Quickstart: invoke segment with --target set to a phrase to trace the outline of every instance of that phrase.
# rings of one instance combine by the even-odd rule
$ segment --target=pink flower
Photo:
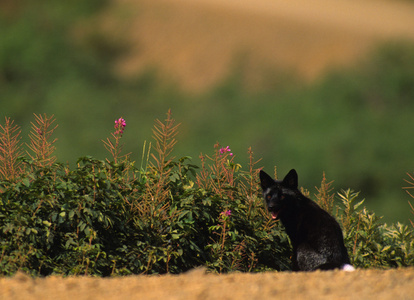
[[[225,216],[230,217],[231,215],[231,210],[227,210],[221,213],[221,214]]]
[[[225,154],[227,152],[231,152],[231,148],[230,150],[229,146],[226,146],[226,147],[219,149],[219,153],[221,154]],[[233,156],[233,153],[229,153],[230,156]]]
[[[117,125],[121,125],[123,127],[127,126],[126,125],[126,121],[122,118],[117,119],[119,120],[115,120],[115,124]]]
[[[117,119],[119,120],[115,120],[115,123],[114,128],[116,129],[115,134],[115,135],[122,134],[123,134],[124,130],[126,126],[126,121],[122,118]]]

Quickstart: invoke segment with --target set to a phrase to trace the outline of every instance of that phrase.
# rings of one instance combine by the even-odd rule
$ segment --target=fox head
[[[293,168],[285,177],[283,180],[275,180],[265,172],[261,170],[260,175],[261,186],[266,206],[273,219],[277,219],[280,217],[280,213],[289,206],[289,198],[293,197],[297,193],[298,181],[298,176],[295,170]]]

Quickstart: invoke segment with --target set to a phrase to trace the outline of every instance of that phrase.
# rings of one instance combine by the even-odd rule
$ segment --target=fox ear
[[[264,190],[274,185],[275,184],[275,180],[268,175],[268,174],[261,170],[259,175],[260,175],[261,186],[263,190]]]
[[[294,170],[296,169],[291,169],[293,170],[290,170],[288,174],[287,174],[283,180],[282,184],[287,187],[295,189],[297,189],[298,185],[298,176],[296,171]]]

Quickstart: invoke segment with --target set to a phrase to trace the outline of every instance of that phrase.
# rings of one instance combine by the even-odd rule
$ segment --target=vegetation
[[[309,87],[295,81],[269,75],[267,87],[253,91],[244,89],[243,64],[238,65],[233,74],[215,89],[200,95],[189,95],[172,86],[160,83],[155,72],[149,72],[138,78],[123,81],[112,73],[113,62],[128,49],[121,36],[104,35],[92,19],[108,2],[95,0],[63,2],[47,0],[37,3],[7,0],[0,2],[0,107],[6,118],[0,129],[0,272],[8,276],[21,269],[34,275],[71,274],[115,275],[146,273],[178,273],[203,264],[215,272],[278,270],[289,270],[290,244],[279,223],[271,221],[264,210],[257,182],[257,155],[262,167],[277,164],[279,170],[299,169],[301,185],[308,187],[318,186],[314,194],[304,190],[341,222],[352,261],[358,267],[388,267],[413,265],[413,227],[393,221],[410,219],[414,202],[406,203],[414,183],[409,160],[414,144],[411,127],[414,108],[414,46],[406,43],[384,45],[356,69],[334,73]],[[171,107],[176,117],[184,121],[179,130],[169,113],[166,121],[155,123],[152,143],[144,142],[143,151],[136,156],[136,150],[148,137],[154,116]],[[334,185],[352,187],[337,193],[324,174],[320,186],[318,181],[323,170],[337,180]],[[218,138],[233,149],[216,144],[212,152],[200,155],[200,164],[194,163],[201,150],[210,148]],[[111,135],[107,137],[109,123],[114,115],[120,116]],[[134,130],[134,134],[125,134],[125,119]],[[403,177],[407,181],[406,194],[400,188]],[[378,216],[366,207],[375,207],[384,218]],[[16,123],[32,130],[27,135]],[[174,158],[173,153],[186,153],[183,158]],[[55,117],[61,122],[59,128],[55,123]],[[248,148],[248,155],[239,155]]]
[[[116,119],[113,133],[104,141],[104,145],[111,155],[111,159],[99,160],[89,157],[80,157],[74,170],[65,164],[54,162],[54,116],[35,115],[25,156],[20,140],[20,129],[8,117],[1,128],[0,141],[0,229],[0,269],[2,275],[11,275],[20,270],[36,275],[62,274],[67,275],[79,274],[105,276],[113,275],[179,273],[197,266],[206,266],[211,272],[286,270],[290,268],[290,247],[288,239],[280,224],[271,220],[264,209],[257,180],[258,168],[252,149],[248,150],[248,171],[243,171],[229,147],[221,147],[217,142],[212,155],[201,154],[201,167],[191,164],[188,156],[177,159],[171,156],[178,128],[169,110],[165,121],[156,120],[153,132],[153,143],[148,147],[144,146],[140,168],[136,167],[129,154],[122,154],[122,137],[126,128],[126,121],[122,118]],[[342,225],[352,262],[356,267],[367,268],[371,267],[386,268],[412,265],[414,261],[414,228],[399,223],[389,226],[381,223],[379,217],[362,207],[363,200],[358,200],[358,194],[346,189],[336,196],[324,175],[315,197],[321,206],[335,215]],[[414,186],[413,182],[407,181],[410,185],[407,190]]]

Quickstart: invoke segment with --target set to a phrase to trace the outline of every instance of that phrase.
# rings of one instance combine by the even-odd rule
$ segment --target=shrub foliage
[[[108,276],[113,275],[179,273],[198,266],[205,266],[212,272],[283,270],[290,270],[290,243],[281,225],[271,220],[265,210],[261,198],[258,182],[258,168],[252,150],[248,150],[249,163],[245,171],[237,162],[229,147],[222,148],[217,142],[211,154],[200,154],[201,167],[192,164],[189,157],[176,158],[172,156],[178,128],[169,110],[165,121],[156,120],[153,132],[154,144],[144,145],[141,164],[138,168],[128,154],[122,154],[122,137],[127,122],[121,118],[115,122],[115,130],[104,143],[112,159],[100,160],[88,156],[78,159],[75,169],[54,161],[53,117],[36,115],[31,130],[28,157],[23,156],[23,147],[20,143],[20,130],[8,117],[0,130],[0,270],[2,275],[11,275],[20,270],[36,275],[60,274],[65,275],[89,275]],[[325,209],[332,213],[342,225],[346,242],[352,262],[357,267],[365,268],[372,267],[385,268],[414,265],[414,227],[397,223],[390,226],[381,223],[381,218],[363,208],[357,193],[348,189],[336,194],[324,175],[314,199]]]

